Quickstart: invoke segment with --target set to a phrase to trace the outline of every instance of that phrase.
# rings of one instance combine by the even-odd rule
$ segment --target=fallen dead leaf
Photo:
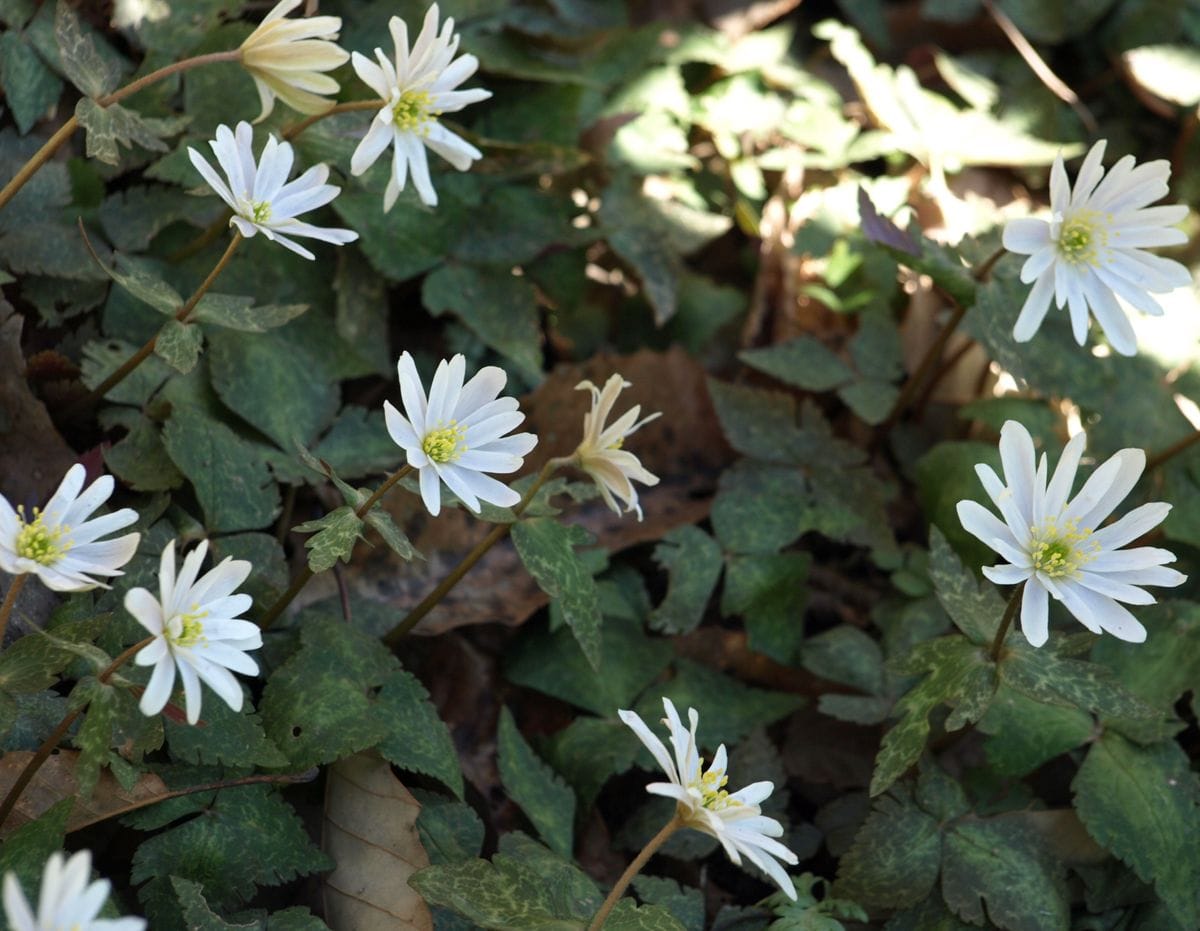
[[[131,790],[125,790],[108,769],[102,770],[91,798],[79,798],[79,787],[74,774],[79,755],[77,751],[61,750],[48,758],[21,795],[13,811],[0,829],[1,839],[23,825],[38,818],[55,804],[67,798],[75,797],[75,803],[67,823],[67,832],[79,830],[92,824],[150,804],[172,793],[158,776],[150,773],[142,774]],[[34,755],[33,751],[11,751],[0,757],[0,798],[4,797]]]
[[[433,931],[432,915],[421,896],[408,885],[408,877],[417,870],[431,865],[414,826],[421,806],[393,774],[390,765],[372,753],[362,753],[337,762],[328,769],[323,828],[323,848],[338,863],[334,871],[324,879],[325,919],[335,931]]]

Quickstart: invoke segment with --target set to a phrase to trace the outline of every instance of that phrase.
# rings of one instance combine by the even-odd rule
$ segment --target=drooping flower
[[[584,415],[583,438],[574,454],[575,461],[595,482],[606,504],[618,514],[622,513],[616,498],[625,504],[626,512],[636,511],[639,522],[643,517],[637,492],[632,483],[634,479],[650,487],[658,484],[659,478],[643,467],[637,456],[623,448],[624,439],[661,414],[657,412],[639,420],[640,405],[636,405],[606,428],[605,423],[620,392],[631,384],[615,373],[606,382],[603,389],[598,389],[591,381],[585,380],[576,385],[576,390],[591,391],[593,407]]]
[[[256,122],[263,120],[271,113],[277,97],[299,112],[310,114],[320,113],[332,106],[332,101],[321,95],[336,94],[339,89],[337,81],[324,73],[340,67],[350,55],[335,43],[341,26],[341,18],[334,16],[318,16],[286,19],[287,14],[300,5],[304,0],[280,0],[241,46],[242,63],[254,80],[263,109]]]
[[[1105,174],[1102,163],[1106,142],[1101,140],[1087,153],[1072,190],[1060,155],[1053,164],[1050,181],[1051,219],[1021,218],[1010,221],[1003,230],[1004,248],[1028,256],[1021,270],[1021,281],[1033,284],[1019,315],[1013,334],[1018,343],[1030,340],[1041,325],[1053,299],[1058,308],[1068,307],[1075,340],[1084,345],[1090,311],[1116,351],[1124,355],[1134,355],[1138,346],[1131,324],[1117,297],[1145,314],[1162,315],[1163,309],[1153,296],[1191,283],[1190,272],[1180,263],[1148,253],[1147,248],[1183,244],[1188,237],[1175,227],[1189,212],[1185,205],[1148,206],[1168,194],[1169,163],[1163,159],[1136,166],[1132,155],[1124,156]]]
[[[710,835],[718,840],[731,860],[740,866],[742,855],[769,876],[793,901],[797,897],[793,882],[777,860],[792,866],[798,862],[796,855],[775,839],[785,832],[777,820],[761,814],[760,803],[769,797],[775,786],[769,781],[756,782],[734,793],[725,791],[727,756],[724,744],[718,748],[709,767],[704,771],[696,742],[698,711],[689,708],[689,728],[684,727],[671,700],[662,698],[673,755],[636,712],[619,710],[620,719],[631,728],[666,773],[669,782],[648,784],[647,792],[676,800],[676,815],[686,826]]]
[[[33,911],[14,872],[6,872],[3,883],[3,903],[10,931],[142,931],[146,926],[146,921],[138,917],[125,917],[117,919],[96,918],[109,897],[111,883],[103,879],[91,882],[91,853],[82,849],[68,859],[60,852],[52,853],[45,865],[38,900],[37,914]]]
[[[340,245],[356,240],[359,234],[349,229],[317,227],[297,219],[298,215],[328,204],[338,195],[340,188],[326,183],[330,170],[323,164],[313,166],[291,182],[286,181],[295,161],[292,145],[270,136],[256,164],[252,150],[252,128],[242,120],[235,132],[220,124],[210,145],[227,180],[228,185],[196,149],[189,147],[188,152],[193,165],[211,187],[235,212],[230,221],[247,239],[259,232],[311,261],[315,255],[289,237],[300,236]]]
[[[389,402],[384,403],[386,426],[393,441],[405,450],[408,464],[419,470],[421,497],[432,516],[440,512],[440,482],[444,482],[469,510],[479,513],[481,500],[500,506],[514,506],[521,498],[514,490],[483,473],[514,473],[538,441],[532,433],[506,435],[525,420],[514,397],[497,397],[507,381],[506,372],[495,366],[484,367],[464,385],[465,359],[461,353],[439,363],[427,399],[412,357],[405,351],[397,363],[405,416]]]
[[[1086,438],[1082,431],[1070,439],[1050,479],[1046,455],[1036,460],[1031,434],[1018,422],[1009,421],[1003,426],[999,446],[1005,481],[987,464],[976,465],[976,472],[1004,520],[974,501],[960,501],[956,507],[963,527],[1006,559],[1008,563],[984,568],[983,573],[996,584],[1022,584],[1021,629],[1032,646],[1039,647],[1048,639],[1048,602],[1051,595],[1092,633],[1108,632],[1127,642],[1144,642],[1147,630],[1120,602],[1137,605],[1152,604],[1156,600],[1139,585],[1178,586],[1187,577],[1166,565],[1177,558],[1167,549],[1148,547],[1120,549],[1161,523],[1172,506],[1162,502],[1145,503],[1104,527],[1103,523],[1138,482],[1146,463],[1142,449],[1122,449],[1093,471],[1074,499],[1070,497]]]
[[[124,574],[119,570],[134,556],[140,536],[136,532],[105,541],[99,538],[135,523],[139,515],[132,509],[126,508],[92,519],[88,519],[114,492],[114,480],[110,475],[101,476],[84,491],[86,470],[82,464],[74,464],[44,508],[33,508],[29,514],[21,504],[14,510],[6,498],[0,495],[0,569],[15,575],[34,573],[48,587],[57,591],[84,591],[104,584],[91,576],[115,577]]]
[[[436,3],[429,8],[420,33],[410,52],[406,24],[399,17],[391,17],[389,27],[395,46],[394,63],[377,47],[378,66],[356,51],[351,60],[357,75],[378,94],[384,103],[352,157],[351,168],[353,175],[362,175],[390,145],[393,149],[393,165],[384,199],[384,211],[389,211],[405,186],[409,171],[422,203],[435,207],[438,199],[431,180],[424,146],[429,148],[462,172],[483,154],[439,122],[438,118],[490,97],[492,92],[482,89],[454,90],[478,70],[477,58],[467,53],[455,59],[460,37],[453,34],[454,20],[447,18],[439,34],[438,25],[439,11]]]
[[[243,697],[241,686],[229,670],[255,676],[259,666],[246,652],[263,646],[258,625],[238,617],[252,606],[250,595],[233,593],[251,573],[252,563],[228,557],[202,576],[197,577],[209,544],[202,540],[185,558],[177,577],[174,540],[163,551],[160,568],[160,597],[156,599],[146,588],[135,588],[126,594],[124,605],[129,612],[155,639],[135,655],[137,666],[155,666],[140,702],[140,710],[147,715],[158,714],[170,698],[177,670],[184,687],[187,721],[193,725],[200,719],[202,679],[235,711],[242,709]]]

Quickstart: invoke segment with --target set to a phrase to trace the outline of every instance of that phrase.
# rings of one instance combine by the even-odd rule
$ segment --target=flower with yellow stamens
[[[615,373],[607,381],[602,390],[586,379],[575,386],[577,390],[588,390],[592,396],[592,407],[584,416],[583,437],[574,454],[574,462],[594,480],[606,504],[620,516],[622,510],[616,499],[624,503],[626,512],[636,511],[639,522],[643,517],[633,479],[651,487],[659,483],[658,477],[644,468],[636,455],[623,449],[625,438],[661,415],[657,412],[639,420],[641,405],[636,405],[622,415],[610,426],[605,423],[620,392],[631,384]]]

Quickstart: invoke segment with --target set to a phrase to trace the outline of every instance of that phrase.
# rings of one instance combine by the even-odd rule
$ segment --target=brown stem
[[[264,614],[257,623],[263,629],[268,628],[280,615],[311,579],[315,573],[306,562],[304,566],[292,581],[288,588]],[[362,521],[369,512],[395,484],[413,471],[412,466],[406,464],[390,475],[355,511],[355,516]]]
[[[1007,604],[995,637],[991,646],[989,654],[993,663],[999,662],[1000,655],[1004,641],[1022,603],[1024,584],[1015,588]]]
[[[947,342],[966,314],[966,308],[944,292],[941,292],[954,304],[954,311],[950,319],[926,352],[914,373],[905,384],[884,423],[885,428],[895,422],[913,400],[921,386],[941,357]]]
[[[25,789],[68,731],[73,723],[85,709],[85,705],[68,713],[39,747],[19,775],[0,805],[0,828],[4,824]],[[97,677],[99,683],[106,683],[116,671],[138,652],[153,641],[155,637],[148,637],[125,650],[108,665]]]
[[[157,81],[189,69],[216,62],[241,60],[241,49],[236,49],[198,56],[168,65],[138,79],[110,94],[96,100],[97,106],[106,107],[125,99]],[[73,135],[79,124],[76,116],[72,115],[25,164],[0,192],[0,210],[4,207],[28,181],[55,153]]]
[[[14,577],[5,594],[3,602],[0,606],[0,650],[2,650],[9,620],[19,595],[27,580],[27,574],[23,573]]]
[[[1171,459],[1189,449],[1200,441],[1200,429],[1191,434],[1150,456],[1147,460],[1145,472],[1153,471]]]
[[[286,128],[282,132],[282,136],[285,141],[291,140],[317,122],[335,114],[349,112],[368,110],[379,110],[386,105],[385,101],[378,100],[354,101],[337,104],[319,113],[312,115],[301,121]]]
[[[81,403],[89,403],[100,400],[112,389],[119,384],[153,353],[158,337],[157,332],[139,349],[86,396]],[[209,274],[194,293],[173,317],[177,321],[185,323],[200,300],[224,270],[243,239],[242,234],[235,229],[234,234],[225,252]]]
[[[990,274],[993,268],[1002,257],[1007,254],[1007,250],[1001,247],[991,254],[983,263],[972,270],[971,273],[973,279],[978,282],[985,282],[989,280]]]
[[[416,626],[491,548],[511,531],[512,523],[496,524],[488,533],[438,585],[415,607],[405,617],[402,621],[385,636],[384,641],[387,645],[393,647]],[[559,466],[565,464],[569,460],[556,458],[548,461],[543,467],[537,478],[513,509],[514,518],[519,517],[529,505],[536,493]]]
[[[599,931],[630,883],[650,859],[673,834],[684,825],[677,814],[653,837],[629,865],[617,881],[595,915],[588,927],[587,931]]]

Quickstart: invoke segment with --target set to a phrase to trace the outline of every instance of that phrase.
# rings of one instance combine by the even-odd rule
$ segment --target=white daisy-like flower
[[[622,513],[617,497],[625,504],[625,512],[636,511],[639,522],[643,517],[637,491],[633,486],[632,479],[651,487],[659,483],[659,478],[643,467],[638,457],[623,448],[625,438],[661,415],[659,411],[639,420],[640,405],[636,405],[607,427],[605,423],[620,392],[631,384],[615,373],[606,382],[603,389],[598,389],[591,381],[585,380],[576,385],[576,390],[591,391],[593,407],[584,415],[583,438],[574,454],[574,460],[595,482],[606,504],[618,514]]]
[[[507,381],[506,372],[495,366],[484,367],[464,385],[465,359],[461,354],[440,362],[431,384],[428,400],[410,353],[404,352],[397,363],[405,417],[389,402],[384,403],[386,426],[393,441],[405,451],[408,464],[419,470],[420,494],[431,516],[440,512],[440,482],[444,482],[469,510],[479,513],[481,500],[500,506],[514,506],[521,498],[514,490],[483,473],[514,473],[538,441],[533,433],[506,435],[525,420],[514,397],[497,397]]]
[[[996,584],[1022,584],[1021,629],[1032,646],[1039,647],[1048,639],[1048,595],[1063,603],[1069,612],[1093,633],[1108,632],[1127,642],[1144,642],[1147,630],[1120,602],[1144,606],[1156,600],[1139,585],[1178,586],[1187,576],[1165,565],[1177,558],[1169,550],[1151,547],[1120,548],[1146,534],[1166,517],[1172,505],[1160,501],[1143,504],[1107,526],[1100,526],[1135,486],[1145,467],[1145,453],[1138,449],[1122,449],[1093,471],[1074,499],[1070,496],[1087,437],[1081,431],[1069,440],[1051,478],[1045,453],[1037,460],[1030,434],[1018,421],[1005,422],[999,445],[1004,481],[987,464],[976,465],[976,471],[1003,520],[973,500],[960,501],[956,507],[963,527],[1009,562],[982,570]]]
[[[669,782],[648,784],[647,792],[677,800],[676,815],[686,826],[710,835],[718,840],[731,860],[740,866],[742,855],[769,876],[794,901],[797,897],[793,882],[777,860],[792,866],[798,863],[797,856],[775,839],[785,833],[782,825],[775,819],[762,815],[760,805],[774,790],[773,782],[765,781],[754,783],[732,794],[725,790],[727,758],[724,744],[718,748],[709,767],[703,771],[696,741],[698,712],[689,708],[689,728],[684,727],[672,702],[664,697],[665,720],[674,756],[635,711],[619,710],[619,716],[634,732],[666,773]]]
[[[342,20],[335,16],[318,16],[286,19],[287,14],[300,5],[304,0],[280,0],[241,46],[242,64],[253,77],[263,110],[255,122],[265,119],[272,111],[277,97],[299,112],[310,114],[320,113],[332,106],[332,101],[321,95],[337,94],[338,82],[324,73],[340,67],[350,55],[336,43]]]
[[[1166,292],[1191,283],[1190,273],[1182,264],[1143,251],[1147,248],[1183,244],[1188,237],[1176,226],[1189,212],[1185,205],[1148,206],[1168,194],[1169,163],[1163,159],[1136,166],[1133,156],[1122,157],[1105,175],[1102,163],[1106,142],[1101,139],[1087,153],[1072,190],[1060,155],[1054,162],[1050,176],[1051,219],[1021,218],[1006,223],[1002,236],[1005,249],[1029,256],[1021,270],[1021,281],[1034,283],[1019,315],[1013,334],[1018,343],[1030,340],[1041,325],[1053,299],[1058,308],[1068,307],[1075,340],[1084,345],[1091,311],[1117,353],[1133,356],[1138,348],[1134,331],[1117,297],[1145,314],[1161,315],[1164,311],[1152,294]]]
[[[176,669],[183,683],[188,723],[193,725],[200,719],[202,679],[235,711],[242,709],[243,697],[241,686],[229,670],[255,676],[259,666],[246,652],[263,646],[260,630],[253,622],[238,618],[253,605],[249,595],[233,593],[246,579],[252,570],[252,563],[228,557],[202,576],[197,577],[209,544],[203,540],[185,558],[177,577],[174,540],[163,551],[160,568],[160,599],[144,588],[134,588],[125,596],[125,609],[156,638],[135,655],[136,665],[155,666],[138,707],[147,716],[155,715],[167,704],[174,686]]]
[[[33,573],[48,587],[57,591],[81,591],[105,585],[91,576],[115,577],[124,574],[120,570],[134,555],[140,538],[138,532],[107,540],[99,538],[135,523],[139,517],[134,509],[125,508],[93,519],[88,519],[114,492],[114,480],[110,475],[101,476],[84,491],[86,470],[81,463],[70,468],[54,494],[43,508],[34,507],[29,514],[21,504],[14,510],[6,498],[0,495],[0,569],[15,575]]]
[[[252,127],[242,120],[233,131],[220,124],[210,145],[227,180],[227,184],[196,149],[189,147],[188,151],[192,164],[212,188],[235,212],[230,221],[248,239],[260,231],[269,239],[310,260],[315,258],[312,253],[292,240],[293,236],[307,237],[339,245],[357,240],[359,234],[349,229],[317,227],[297,219],[298,215],[328,204],[338,195],[340,188],[326,183],[329,175],[328,165],[320,164],[312,167],[291,182],[287,180],[293,166],[294,153],[291,145],[270,136],[257,163],[252,152]]]
[[[3,883],[3,904],[10,931],[131,931],[144,931],[147,922],[139,917],[125,917],[117,919],[101,919],[97,917],[109,897],[111,883],[103,879],[91,882],[91,853],[82,849],[67,859],[62,852],[53,852],[45,865],[38,900],[37,914],[33,911],[14,872],[6,872]]]
[[[429,8],[421,31],[410,52],[406,24],[399,17],[391,17],[389,27],[395,46],[394,63],[377,47],[378,66],[356,51],[351,57],[356,74],[381,97],[383,104],[351,159],[352,175],[362,175],[391,144],[393,148],[393,164],[384,200],[384,210],[389,211],[405,186],[409,171],[421,200],[427,206],[436,206],[438,199],[431,180],[424,146],[429,148],[462,172],[483,154],[439,122],[438,117],[491,97],[491,92],[483,89],[454,90],[478,70],[478,58],[467,53],[455,59],[460,37],[453,34],[454,20],[447,18],[439,34],[438,25],[439,11],[436,3]]]

